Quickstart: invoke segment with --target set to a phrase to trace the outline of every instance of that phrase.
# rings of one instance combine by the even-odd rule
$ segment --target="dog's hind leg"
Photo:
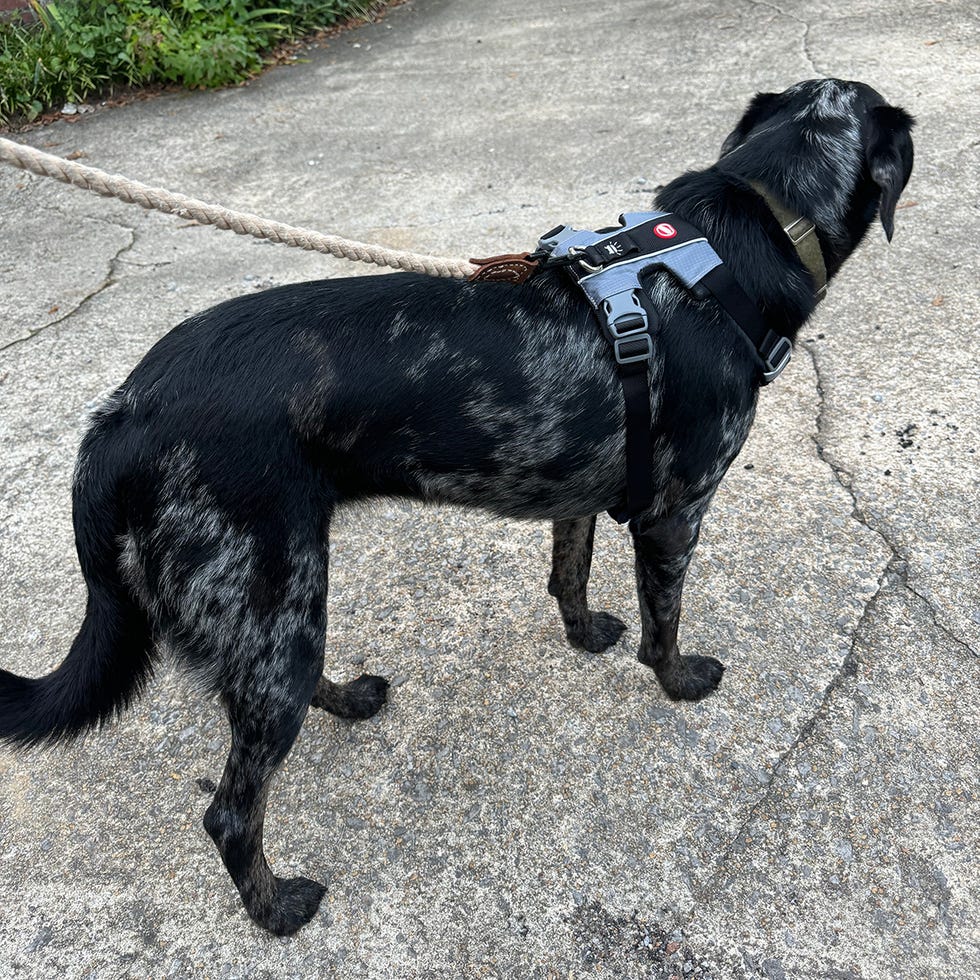
[[[222,779],[203,822],[212,837],[253,921],[278,935],[292,934],[314,916],[326,888],[307,878],[279,879],[270,870],[263,852],[263,826],[268,794],[273,775],[287,755],[302,724],[323,664],[322,632],[314,638],[311,630],[299,630],[281,637],[268,636],[268,642],[256,650],[247,670],[229,678],[222,691],[231,727],[231,747]]]
[[[715,690],[720,682],[724,668],[716,658],[696,655],[682,656],[678,651],[677,636],[684,579],[699,535],[700,519],[690,520],[678,517],[632,522],[631,526],[634,542],[639,603],[642,622],[642,634],[638,659],[654,669],[665,692],[674,700],[698,700]]]
[[[280,879],[271,872],[263,851],[264,814],[272,778],[290,750],[304,720],[323,668],[326,619],[327,557],[314,542],[305,547],[295,538],[282,552],[260,547],[257,534],[251,547],[226,545],[226,551],[191,578],[184,597],[197,594],[198,606],[206,610],[220,598],[225,599],[221,615],[206,634],[198,634],[196,643],[211,647],[211,677],[225,705],[231,727],[231,746],[222,779],[204,818],[205,829],[211,835],[253,921],[274,933],[287,936],[302,927],[316,912],[326,888],[306,878]],[[194,648],[184,650],[193,660]]]
[[[583,518],[556,520],[553,526],[553,558],[548,590],[558,601],[568,640],[575,647],[592,652],[600,652],[615,644],[626,628],[622,621],[608,613],[590,611],[587,602],[587,587],[592,557],[596,516]]]

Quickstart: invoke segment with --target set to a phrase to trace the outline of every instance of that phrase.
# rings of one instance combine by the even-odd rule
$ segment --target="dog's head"
[[[860,241],[878,214],[889,242],[893,236],[896,204],[910,176],[913,160],[911,130],[915,120],[903,109],[887,104],[882,96],[866,84],[834,79],[818,79],[799,83],[781,93],[759,93],[753,100],[738,125],[723,143],[718,169],[744,178],[759,181],[781,197],[788,206],[811,219],[842,260]]]

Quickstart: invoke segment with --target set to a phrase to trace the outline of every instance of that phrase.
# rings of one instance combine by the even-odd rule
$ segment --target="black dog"
[[[588,609],[586,595],[596,514],[621,502],[626,481],[623,398],[612,356],[582,295],[565,273],[551,269],[515,286],[440,280],[405,274],[305,283],[230,301],[188,320],[159,342],[97,415],[80,448],[73,497],[77,548],[89,595],[85,619],[64,663],[46,678],[26,679],[0,670],[0,737],[22,745],[69,738],[122,710],[147,682],[160,643],[223,698],[231,722],[231,755],[205,822],[253,920],[277,934],[290,934],[313,917],[325,889],[308,879],[278,880],[264,861],[261,830],[271,777],[287,755],[311,703],[346,718],[367,718],[385,703],[387,683],[369,675],[339,687],[323,678],[329,530],[334,510],[346,502],[387,494],[480,507],[511,517],[554,520],[553,568],[550,583],[572,645],[596,652],[612,645],[625,629],[619,619]],[[755,98],[712,168],[679,176],[659,194],[658,205],[699,227],[774,330],[792,340],[814,306],[814,285],[777,219],[749,180],[815,224],[828,274],[832,278],[878,214],[890,240],[895,208],[912,166],[911,117],[863,84],[818,79]],[[676,639],[684,576],[711,496],[748,435],[758,395],[757,359],[744,337],[712,298],[697,298],[660,273],[647,286],[662,319],[651,374],[654,504],[632,522],[642,629],[638,658],[653,668],[670,698],[696,700],[717,688],[724,667],[711,657],[679,655]]]

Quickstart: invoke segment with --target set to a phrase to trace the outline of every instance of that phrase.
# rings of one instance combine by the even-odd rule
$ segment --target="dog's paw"
[[[365,719],[374,715],[386,704],[389,686],[389,681],[384,677],[365,674],[343,686],[348,713],[345,717],[356,719]]]
[[[311,706],[323,709],[339,717],[350,720],[366,719],[377,713],[386,703],[389,683],[385,678],[373,675],[362,675],[356,679],[344,685],[336,685],[322,677],[311,701]]]
[[[279,936],[288,936],[296,932],[311,920],[316,913],[327,888],[314,880],[301,877],[289,879],[276,879],[276,892],[269,904],[258,914],[253,915],[254,920],[262,927]]]
[[[616,617],[608,613],[602,612],[590,613],[588,627],[576,629],[566,629],[568,639],[572,646],[593,653],[599,653],[615,645],[626,629],[626,624]]]
[[[667,695],[673,700],[697,701],[711,693],[718,687],[725,669],[724,665],[714,657],[695,655],[687,655],[674,657],[655,666],[658,678]]]

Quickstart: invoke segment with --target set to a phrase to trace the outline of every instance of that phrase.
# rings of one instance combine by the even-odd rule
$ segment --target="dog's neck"
[[[762,197],[742,178],[712,168],[706,171],[689,172],[675,179],[658,194],[656,202],[659,208],[676,213],[701,229],[713,247],[742,286],[760,307],[773,330],[792,340],[816,305],[815,286],[811,274],[801,262],[783,224]],[[790,274],[775,279],[761,271],[772,266],[766,259],[774,247],[785,257]],[[818,226],[813,234],[820,240],[822,254],[826,259],[826,245]]]
[[[828,279],[826,264],[823,255],[823,251],[814,222],[786,207],[769,189],[759,182],[754,180],[747,182],[766,204],[793,245],[801,262],[811,275],[813,282],[815,302],[818,302],[825,297]]]

